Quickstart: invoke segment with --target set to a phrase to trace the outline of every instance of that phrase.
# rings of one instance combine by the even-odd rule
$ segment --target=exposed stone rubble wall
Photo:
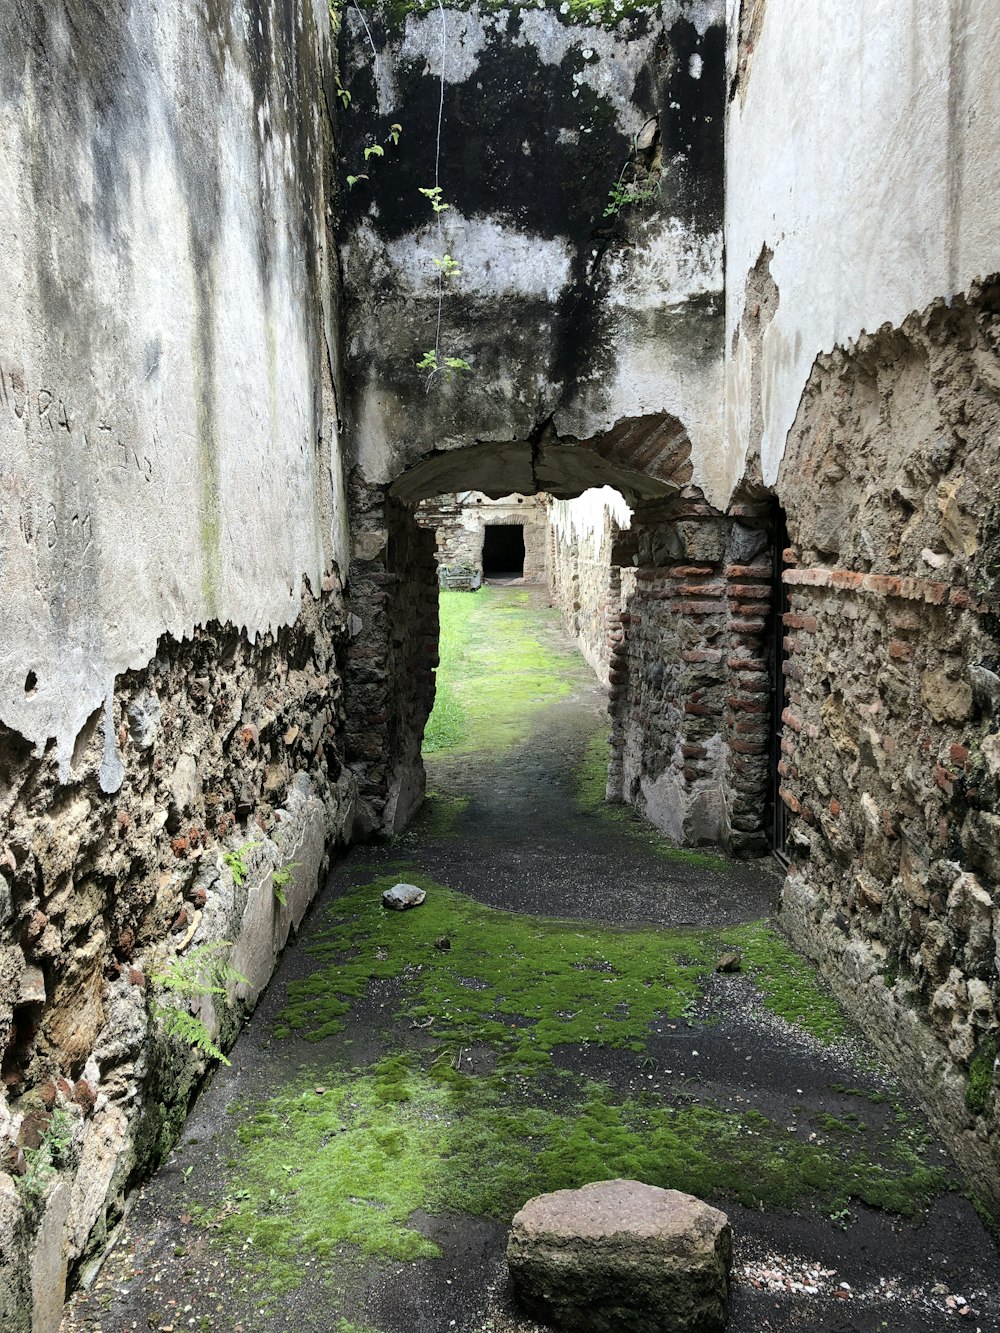
[[[609,797],[631,803],[681,845],[715,844],[741,852],[763,852],[767,845],[770,619],[772,594],[771,513],[769,505],[736,504],[723,516],[692,493],[682,499],[637,505],[630,530],[619,535],[612,551],[612,562],[620,571],[619,628],[611,627],[610,691],[612,726]]]
[[[1000,256],[995,204],[1000,107],[1000,16],[988,7],[961,4],[915,9],[903,0],[888,0],[876,13],[824,0],[804,8],[793,0],[728,0],[730,99],[726,151],[726,449],[732,479],[772,485],[787,514],[792,547],[786,575],[788,682],[781,775],[793,868],[785,889],[785,920],[928,1106],[985,1201],[998,1205],[996,1037],[998,992],[993,917],[997,900],[998,813],[991,689],[997,668],[994,487],[1000,390],[995,282]]]
[[[163,996],[151,978],[204,943],[232,941],[224,955],[246,977],[216,1009],[206,1000],[197,1009],[211,1036],[226,1044],[269,978],[278,952],[314,894],[333,844],[330,830],[351,831],[355,783],[339,758],[343,706],[337,653],[346,621],[339,589],[333,582],[320,599],[309,597],[294,625],[252,644],[234,629],[213,625],[181,644],[165,635],[151,666],[118,678],[111,720],[125,770],[122,785],[113,795],[101,790],[100,771],[106,755],[99,711],[78,739],[69,781],[62,781],[53,752],[39,762],[26,742],[8,730],[0,738],[0,919],[7,942],[0,947],[0,1045],[3,1049],[0,1142],[4,1168],[0,1188],[23,1208],[0,1268],[0,1305],[5,1329],[31,1326],[28,1256],[46,1210],[66,1208],[41,1264],[35,1297],[104,1239],[132,1179],[150,1169],[172,1145],[207,1061],[182,1043],[157,1034],[150,1009]],[[36,1192],[30,1170],[31,1152],[54,1127],[53,1111],[68,1119],[73,1143],[58,1181]],[[247,873],[234,875],[222,854],[236,855]],[[279,898],[271,876],[288,871]]]
[[[420,751],[424,727],[433,705],[438,638],[438,591],[433,530],[417,525],[412,511],[378,489],[364,486],[355,476],[352,486],[354,528],[351,573],[352,604],[362,613],[351,618],[352,641],[347,654],[347,758],[358,780],[363,806],[360,815],[364,829],[392,833],[401,830],[424,798],[425,776]]]
[[[332,63],[327,6],[307,0],[210,0],[201,7],[13,0],[0,10],[0,310],[0,847],[0,1326],[45,1333],[58,1325],[65,1272],[101,1243],[130,1182],[152,1167],[178,1130],[207,1060],[150,1021],[162,991],[151,978],[203,944],[230,940],[232,964],[248,977],[217,1003],[183,996],[224,1046],[270,974],[276,953],[313,894],[331,848],[352,829],[353,779],[342,763],[341,652],[345,637],[346,512],[337,431],[336,270],[326,247]]]
[[[551,549],[549,583],[553,600],[562,610],[567,629],[602,682],[607,685],[613,641],[610,636],[619,626],[619,572],[612,564],[612,551],[618,532],[629,527],[631,511],[621,494],[608,487],[588,491],[574,500],[554,501],[548,511]]]
[[[544,581],[546,575],[548,540],[547,497],[543,495],[524,496],[513,494],[495,499],[479,491],[466,491],[421,501],[416,512],[417,523],[434,531],[439,583],[443,586],[477,588],[484,577],[483,554],[486,527],[494,524],[513,525],[523,527],[524,549],[523,579],[529,583]]]
[[[1000,513],[990,487],[981,484],[1000,468],[1000,284],[993,280],[947,306],[941,301],[903,323],[817,361],[782,465],[792,548],[784,578],[790,601],[785,618],[789,694],[782,748],[782,798],[793,815],[784,914],[800,942],[819,957],[866,1024],[876,1026],[993,1206],[1000,1204],[996,1056],[1000,1051],[997,960],[1000,858],[1000,643],[996,611],[1000,579]]]

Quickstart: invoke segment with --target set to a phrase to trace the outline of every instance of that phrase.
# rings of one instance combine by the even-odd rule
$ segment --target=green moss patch
[[[994,1078],[994,1066],[1000,1050],[1000,1045],[996,1040],[991,1038],[982,1045],[970,1062],[966,1098],[967,1109],[974,1115],[985,1116],[989,1110]]]
[[[470,798],[450,795],[432,790],[427,795],[417,815],[405,832],[399,835],[399,843],[408,846],[435,841],[456,836],[456,827],[471,803]]]
[[[642,1051],[655,1019],[681,1017],[696,1003],[721,951],[740,949],[746,970],[769,1010],[829,1042],[848,1030],[833,999],[809,965],[763,922],[726,929],[621,929],[589,923],[552,920],[491,909],[412,870],[354,888],[337,901],[309,950],[319,965],[309,977],[289,983],[287,1004],[278,1016],[277,1036],[293,1030],[316,1042],[339,1032],[353,1001],[363,997],[371,980],[400,982],[397,1018],[424,1026],[442,1048],[488,1044],[505,1056],[509,1065],[534,1068],[546,1064],[557,1045],[590,1043]],[[400,877],[417,884],[429,894],[422,907],[401,913],[383,909],[380,894]],[[450,948],[437,947],[446,938]]]
[[[234,1193],[210,1219],[224,1241],[254,1255],[258,1276],[277,1292],[298,1285],[304,1255],[320,1261],[345,1253],[405,1260],[433,1258],[439,1251],[412,1223],[415,1211],[491,1216],[505,1222],[533,1194],[623,1176],[754,1207],[813,1207],[825,1215],[852,1199],[910,1217],[947,1184],[943,1172],[923,1163],[923,1142],[886,1140],[872,1145],[834,1127],[822,1142],[806,1142],[757,1112],[736,1113],[709,1105],[671,1105],[651,1096],[618,1100],[605,1085],[563,1075],[558,1086],[548,1085],[543,1105],[537,1084],[520,1089],[518,1105],[510,1105],[507,1080],[460,1077],[445,1086],[414,1065],[396,1059],[349,1076],[331,1075],[292,1087],[260,1105],[242,1127]]]

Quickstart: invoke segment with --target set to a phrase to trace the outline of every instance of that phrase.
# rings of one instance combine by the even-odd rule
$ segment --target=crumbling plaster
[[[14,2],[0,14],[0,230],[6,251],[0,274],[0,571],[5,629],[0,646],[0,719],[41,749],[54,737],[62,773],[67,776],[77,735],[94,710],[109,706],[116,676],[149,663],[162,632],[180,639],[208,621],[230,622],[251,637],[296,619],[306,578],[315,594],[331,561],[345,569],[346,518],[334,413],[320,390],[322,360],[318,290],[328,265],[321,250],[326,109],[307,82],[314,67],[300,57],[311,46],[330,54],[326,6],[212,2],[198,24],[180,8]],[[110,790],[121,782],[121,763],[109,734],[102,783]]]
[[[794,0],[767,0],[751,59],[739,60],[739,0],[728,0],[730,102],[728,106],[726,173],[727,350],[726,393],[728,487],[733,489],[743,470],[751,434],[752,339],[742,336],[755,313],[745,310],[747,279],[766,246],[774,252],[769,269],[779,293],[778,309],[763,334],[760,373],[763,415],[762,480],[772,485],[815,357],[889,324],[898,328],[910,313],[969,289],[972,282],[1000,269],[1000,232],[996,225],[996,200],[1000,186],[1000,19],[995,8],[965,0],[922,6],[907,0],[881,0],[874,6],[845,5],[823,0],[804,6]],[[743,87],[732,88],[739,64]]]

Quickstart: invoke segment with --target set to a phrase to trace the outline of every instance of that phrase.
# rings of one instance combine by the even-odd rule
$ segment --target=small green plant
[[[384,157],[384,150],[382,146],[378,144],[368,146],[364,150],[364,157],[366,162],[373,156]]]
[[[472,366],[464,358],[448,356],[439,356],[437,349],[429,349],[416,364],[418,369],[427,370],[434,374],[443,372],[446,379],[451,379],[455,373],[472,372]]]
[[[287,906],[286,888],[291,879],[293,870],[299,867],[299,862],[293,862],[272,872],[272,885],[275,898],[282,907]]]
[[[460,266],[447,252],[442,258],[435,257],[433,261],[435,265],[442,271],[443,276],[447,278],[459,275],[462,271]]]
[[[228,940],[198,946],[185,955],[173,957],[161,971],[151,975],[151,981],[165,992],[185,1002],[212,995],[226,995],[228,983],[247,983],[247,978],[222,958],[222,951],[232,948]],[[212,1039],[204,1023],[187,1009],[155,1001],[152,1008],[152,1015],[166,1035],[198,1049],[229,1066],[229,1061]]]
[[[608,203],[602,213],[605,218],[616,216],[626,207],[641,206],[652,202],[659,193],[661,185],[659,173],[640,179],[626,181],[621,177],[610,187]]]
[[[426,197],[435,213],[439,214],[449,209],[450,205],[442,200],[442,189],[440,185],[436,185],[432,187],[419,187],[419,192]]]
[[[60,1108],[53,1112],[37,1149],[26,1148],[24,1152],[26,1171],[17,1181],[23,1196],[33,1203],[41,1199],[60,1168],[68,1159],[73,1136],[73,1118],[64,1110]]]
[[[242,887],[248,877],[249,871],[248,861],[251,854],[261,843],[252,840],[244,843],[236,849],[223,852],[222,857],[223,862],[230,871],[234,884],[238,887]]]

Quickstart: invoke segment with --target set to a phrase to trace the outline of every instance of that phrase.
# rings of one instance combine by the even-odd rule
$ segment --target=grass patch
[[[330,907],[330,916],[307,949],[320,964],[309,977],[289,983],[287,1003],[277,1017],[276,1037],[293,1030],[316,1042],[339,1032],[352,1002],[364,995],[370,979],[402,981],[399,1017],[426,1025],[443,1049],[484,1043],[500,1051],[509,1067],[538,1068],[557,1045],[590,1043],[642,1051],[657,1017],[680,1018],[696,1003],[721,951],[735,947],[743,953],[745,969],[771,1011],[827,1042],[843,1036],[848,1030],[833,998],[811,967],[763,922],[722,930],[662,928],[620,929],[587,922],[565,922],[491,909],[414,871],[401,875],[428,891],[422,907],[401,914],[381,907],[381,892],[400,877],[398,873],[352,889]],[[434,942],[447,935],[451,948],[441,952]]]
[[[439,592],[440,641],[435,704],[424,735],[423,752],[426,756],[504,750],[530,736],[537,712],[569,693],[573,686],[593,683],[589,670],[574,648],[559,642],[554,632],[550,641],[543,632],[549,624],[555,632],[559,624],[557,612],[532,606],[527,591],[484,587],[474,594],[445,589]]]

